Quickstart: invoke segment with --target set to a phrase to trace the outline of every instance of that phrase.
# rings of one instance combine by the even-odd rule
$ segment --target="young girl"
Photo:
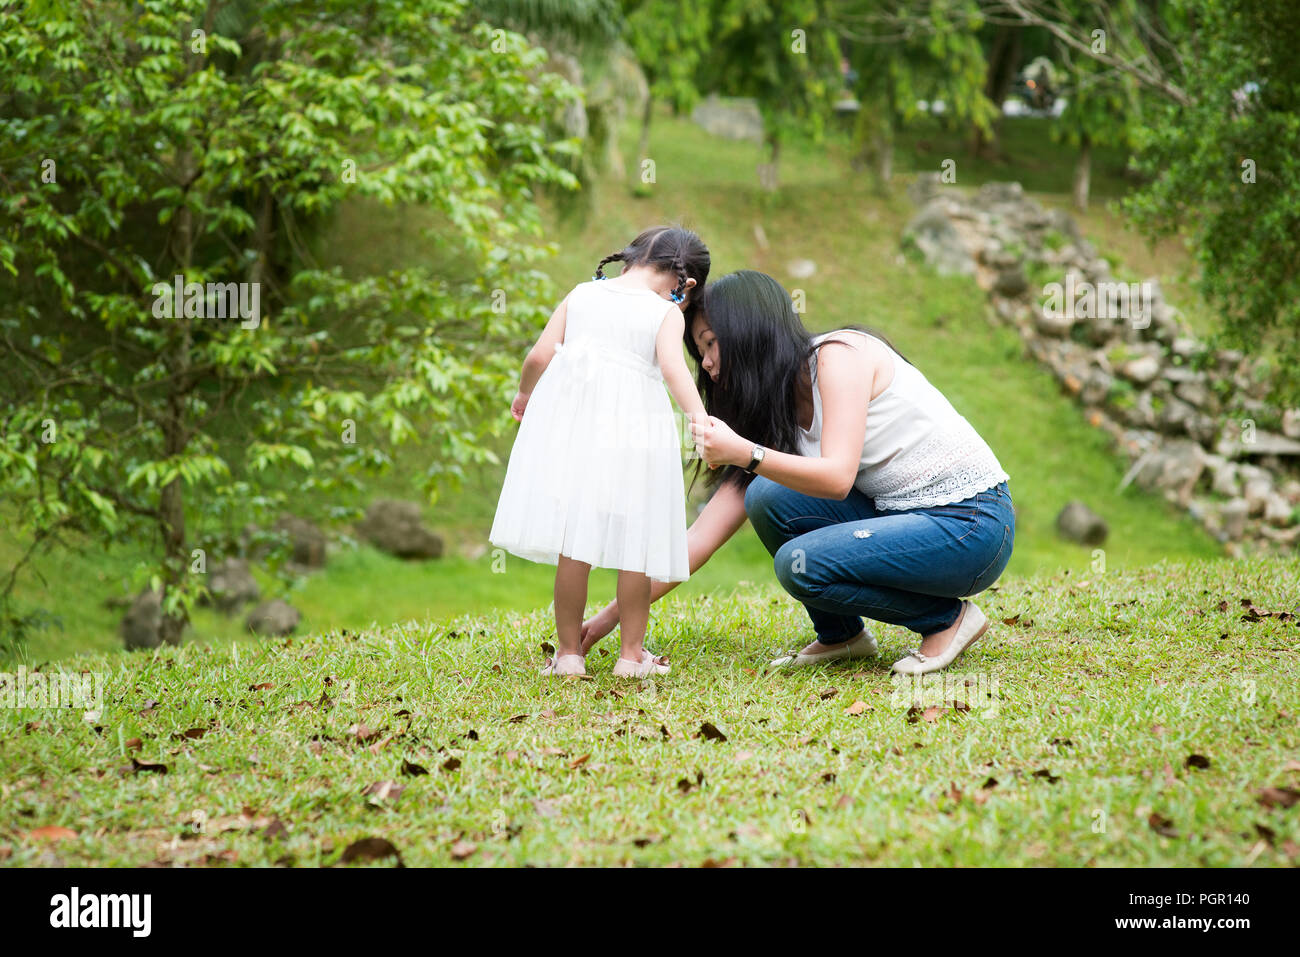
[[[697,235],[681,228],[657,227],[644,231],[628,247],[601,260],[592,281],[577,285],[559,305],[526,358],[511,413],[520,422],[490,535],[490,542],[526,559],[557,565],[554,593],[557,653],[543,671],[559,675],[585,675],[580,633],[591,566],[616,568],[621,648],[614,675],[639,678],[670,670],[642,647],[649,614],[651,580],[678,582],[689,578],[680,434],[664,386],[691,421],[706,412],[683,357],[684,313],[701,294],[710,268],[709,252]],[[618,278],[605,278],[602,267],[616,260],[625,264]]]

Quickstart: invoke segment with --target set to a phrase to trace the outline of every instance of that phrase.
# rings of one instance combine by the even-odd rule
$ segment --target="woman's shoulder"
[[[880,339],[861,330],[851,329],[840,329],[814,336],[815,352],[817,359],[816,365],[819,369],[825,364],[827,356],[836,353],[848,353],[848,350],[828,350],[821,347],[830,343],[841,343],[858,355],[863,357],[873,366],[892,367],[894,355],[892,350]]]

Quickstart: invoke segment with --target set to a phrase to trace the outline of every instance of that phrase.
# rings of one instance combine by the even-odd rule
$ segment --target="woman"
[[[874,656],[878,646],[859,616],[908,627],[920,637],[918,649],[893,664],[897,674],[920,674],[945,668],[988,629],[988,620],[976,605],[962,597],[982,592],[1000,576],[1013,550],[1015,519],[1005,473],[986,443],[933,386],[885,340],[859,329],[844,329],[812,337],[802,325],[785,290],[771,276],[743,270],[720,279],[706,291],[704,307],[687,325],[687,349],[700,365],[698,384],[710,415],[707,422],[690,426],[698,451],[721,484],[687,533],[692,574],[748,519],[774,559],[775,572],[783,587],[806,607],[817,637],[800,652],[772,662],[776,667],[800,667],[840,659]],[[616,601],[583,624],[584,652],[619,623]],[[674,586],[656,582],[652,602]]]

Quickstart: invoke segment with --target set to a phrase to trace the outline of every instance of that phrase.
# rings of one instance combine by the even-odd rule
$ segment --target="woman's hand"
[[[599,640],[609,634],[619,622],[614,603],[610,602],[595,615],[581,624],[580,635],[582,652],[585,656]]]
[[[714,416],[707,416],[692,422],[690,427],[693,440],[702,458],[711,469],[725,465],[747,466],[752,457],[753,443],[737,435],[726,423]]]
[[[517,422],[522,420],[529,399],[529,395],[522,392],[517,392],[510,409],[512,416]]]

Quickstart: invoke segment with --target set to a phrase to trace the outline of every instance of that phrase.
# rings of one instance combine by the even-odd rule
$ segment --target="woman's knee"
[[[812,583],[808,573],[808,554],[796,539],[791,539],[778,548],[773,557],[774,572],[783,589],[793,597],[799,599],[807,597],[810,593]]]
[[[751,521],[757,516],[761,517],[770,513],[777,499],[782,488],[778,483],[761,476],[755,476],[746,487],[744,498],[744,504],[747,516]]]

